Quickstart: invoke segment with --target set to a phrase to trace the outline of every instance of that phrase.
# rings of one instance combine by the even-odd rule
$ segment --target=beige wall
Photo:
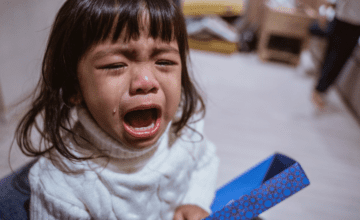
[[[2,101],[0,98],[0,113],[1,111],[1,103],[9,113],[9,107],[20,100],[33,89],[39,79],[41,62],[42,57],[50,28],[56,13],[60,7],[64,0],[9,0],[3,0],[0,4],[0,64],[1,68],[0,73],[0,87],[2,95]]]

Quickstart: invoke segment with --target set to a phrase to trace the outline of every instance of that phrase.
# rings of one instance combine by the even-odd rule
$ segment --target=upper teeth
[[[136,131],[140,131],[149,129],[154,128],[155,124],[153,121],[152,124],[146,127],[134,128]]]

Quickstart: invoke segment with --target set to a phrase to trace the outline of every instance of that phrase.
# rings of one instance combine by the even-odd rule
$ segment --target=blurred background
[[[191,65],[189,66],[200,86],[206,95],[207,105],[207,114],[205,122],[205,134],[216,144],[221,162],[218,179],[218,188],[277,151],[297,160],[302,166],[310,179],[310,186],[260,215],[266,220],[309,219],[324,219],[331,220],[360,218],[360,76],[360,48],[359,43],[347,61],[335,83],[326,94],[326,107],[320,110],[312,101],[311,95],[319,78],[328,40],[329,25],[335,17],[336,1],[316,0],[186,0],[179,2],[185,15],[189,37]],[[8,161],[9,152],[15,128],[28,103],[16,104],[31,93],[39,79],[42,59],[51,25],[57,11],[65,0],[1,0],[0,6],[0,179],[11,173]],[[17,169],[32,159],[23,155],[14,142],[11,153],[10,162],[13,169]]]

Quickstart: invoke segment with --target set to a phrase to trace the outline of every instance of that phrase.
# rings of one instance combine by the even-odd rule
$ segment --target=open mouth
[[[124,127],[127,132],[131,135],[137,138],[148,138],[154,135],[158,130],[160,126],[160,118],[161,113],[160,108],[154,107],[145,108],[147,107],[141,107],[139,108],[134,109],[136,110],[132,110],[125,114],[124,119]]]

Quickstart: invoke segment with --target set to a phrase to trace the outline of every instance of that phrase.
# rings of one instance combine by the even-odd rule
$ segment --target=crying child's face
[[[175,39],[168,44],[160,39],[154,39],[150,37],[143,31],[137,40],[131,40],[125,43],[122,37],[115,43],[108,41],[94,46],[83,56],[78,65],[78,77],[83,98],[91,114],[100,127],[118,141],[135,148],[145,148],[155,143],[163,133],[169,123],[173,118],[178,108],[181,96],[181,72],[182,68],[178,45]]]

